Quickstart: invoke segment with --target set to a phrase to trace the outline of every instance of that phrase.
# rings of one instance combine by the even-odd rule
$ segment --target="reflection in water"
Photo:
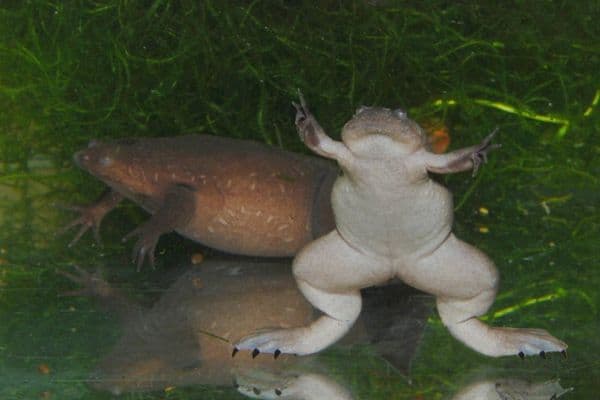
[[[250,371],[255,373],[248,375],[240,374],[236,380],[238,391],[248,397],[262,399],[280,399],[315,400],[319,399],[338,400],[350,400],[354,398],[350,390],[330,377],[327,373],[313,373],[306,371],[302,373],[294,375],[289,374],[276,376],[275,375],[267,376],[263,374],[258,374],[263,371]]]
[[[555,400],[571,390],[562,388],[557,381],[549,381],[537,383],[531,383],[515,379],[499,379],[495,380],[484,380],[473,383],[460,390],[451,400]],[[271,390],[264,390],[265,386],[260,386],[260,379],[253,379],[245,385],[238,388],[240,392],[251,398],[266,399],[286,399],[309,400],[315,399],[347,400],[354,399],[351,393],[343,387],[323,374],[315,374],[308,373],[286,381],[286,391],[279,394],[275,393]]]
[[[79,268],[74,273],[62,272],[66,276],[84,287],[70,294],[97,296],[106,305],[119,314],[123,326],[121,339],[99,363],[91,376],[91,386],[117,394],[126,392],[159,390],[171,385],[184,386],[197,384],[230,385],[234,382],[240,392],[252,397],[265,398],[348,399],[353,397],[344,386],[327,376],[327,370],[316,357],[299,357],[282,355],[276,360],[270,355],[259,355],[255,358],[245,351],[232,358],[233,342],[260,327],[284,328],[302,325],[313,319],[315,312],[297,288],[288,263],[236,261],[208,261],[180,276],[151,308],[145,308],[129,300],[124,294],[113,288],[97,274],[90,274]],[[432,299],[400,283],[387,286],[371,288],[363,292],[364,304],[362,317],[342,343],[371,343],[375,350],[401,371],[407,372],[431,308]]]
[[[564,389],[557,381],[550,381],[535,383],[531,383],[515,379],[501,379],[493,380],[487,379],[468,385],[453,397],[453,400],[550,400],[557,399],[566,393],[571,391],[571,388]]]
[[[70,293],[95,296],[121,319],[123,328],[120,340],[99,363],[89,381],[94,388],[115,394],[160,390],[170,386],[211,385],[233,385],[246,397],[264,399],[318,399],[347,400],[355,398],[345,384],[332,378],[317,356],[297,357],[282,354],[276,361],[269,355],[259,355],[255,358],[245,351],[232,358],[232,342],[260,326],[285,327],[301,325],[314,318],[314,310],[297,289],[288,262],[207,261],[180,276],[151,308],[141,306],[107,283],[97,274],[91,274],[77,267],[73,273],[61,272],[83,287]],[[340,344],[370,343],[379,354],[406,375],[432,306],[432,299],[402,284],[369,288],[363,292],[363,313],[353,329]],[[454,395],[451,400],[555,400],[569,391],[555,381],[528,383],[521,379],[482,379],[468,385]]]

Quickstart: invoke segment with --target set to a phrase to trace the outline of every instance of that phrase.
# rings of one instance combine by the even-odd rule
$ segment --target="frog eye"
[[[362,105],[356,109],[355,114],[356,115],[357,115],[371,108],[373,108],[368,106]]]
[[[407,117],[407,113],[403,110],[399,108],[393,111],[393,114],[397,117],[401,119],[406,119]]]
[[[110,167],[113,163],[113,158],[107,155],[100,157],[98,161],[101,166],[104,167]]]

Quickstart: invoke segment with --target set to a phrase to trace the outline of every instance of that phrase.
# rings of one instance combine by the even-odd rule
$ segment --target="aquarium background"
[[[486,252],[496,263],[503,277],[499,296],[485,318],[492,325],[543,328],[570,344],[567,360],[559,356],[491,359],[469,350],[451,337],[434,312],[429,318],[409,376],[399,373],[366,347],[328,350],[319,356],[358,399],[453,399],[467,384],[491,377],[538,382],[557,380],[572,391],[564,399],[597,399],[600,379],[600,258],[599,254],[600,206],[600,106],[600,6],[597,2],[531,1],[489,2],[405,1],[60,1],[1,1],[0,7],[0,399],[107,399],[113,395],[89,388],[89,372],[119,338],[119,322],[90,298],[60,296],[76,286],[58,273],[77,265],[89,271],[101,269],[105,278],[144,303],[157,298],[175,271],[186,266],[195,251],[218,258],[219,254],[171,234],[160,239],[156,268],[136,272],[130,258],[131,243],[121,244],[121,237],[147,216],[130,202],[108,216],[102,226],[103,247],[98,247],[89,233],[74,247],[66,247],[75,233],[55,234],[75,216],[58,206],[91,202],[103,191],[103,184],[74,166],[72,155],[91,140],[141,136],[157,137],[201,133],[255,140],[269,145],[308,154],[294,131],[292,102],[301,88],[319,122],[335,139],[358,105],[404,107],[417,121],[442,123],[450,130],[451,150],[477,143],[497,126],[500,148],[474,178],[468,172],[438,177],[455,194],[456,235]],[[174,385],[149,393],[122,394],[123,399],[242,399],[234,387],[181,387]]]

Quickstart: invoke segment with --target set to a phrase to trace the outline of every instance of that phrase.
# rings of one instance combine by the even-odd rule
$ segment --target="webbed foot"
[[[287,394],[292,394],[289,389],[297,378],[296,376],[281,376],[260,370],[247,370],[249,371],[238,372],[234,379],[234,387],[242,394],[249,398],[268,399],[283,399],[288,398]]]
[[[283,376],[270,373],[258,370],[251,370],[240,374],[236,377],[234,385],[239,392],[250,398],[265,399],[315,399],[349,400],[353,398],[351,393],[332,378],[322,374],[312,373],[287,374]]]
[[[101,246],[101,241],[99,231],[101,223],[106,214],[116,207],[116,206],[123,198],[118,192],[108,191],[101,196],[99,200],[92,204],[87,206],[69,205],[54,205],[58,208],[79,213],[79,217],[69,223],[58,231],[56,235],[61,235],[70,229],[76,226],[82,226],[79,230],[67,247],[73,247],[85,233],[91,228],[96,242]]]
[[[555,352],[559,352],[566,356],[567,344],[551,335],[546,331],[541,329],[521,328],[491,328],[491,334],[499,337],[506,352],[516,354],[522,358],[533,355],[539,356],[546,359],[548,353]]]
[[[93,205],[89,206],[61,205],[56,205],[56,207],[61,209],[79,213],[79,217],[69,223],[60,229],[56,234],[58,236],[63,234],[72,228],[77,226],[81,226],[73,239],[69,242],[68,247],[73,247],[88,230],[92,229],[93,235],[95,240],[98,245],[101,245],[101,240],[99,232],[101,222],[105,214],[104,210],[98,208]]]
[[[263,353],[273,354],[274,358],[278,358],[280,354],[295,354],[300,355],[312,353],[310,346],[302,346],[303,342],[302,340],[306,333],[306,329],[300,328],[294,328],[290,329],[281,329],[261,331],[242,338],[235,346],[232,355],[234,355],[240,350],[245,350],[252,351],[252,357],[255,358],[258,354]]]
[[[488,309],[495,296],[495,288],[491,288],[468,300],[444,299],[438,297],[437,302],[438,311],[444,324],[449,330],[451,334],[466,345],[479,352],[492,357],[516,355],[523,357],[533,355],[544,357],[553,352],[564,352],[568,346],[562,341],[556,338],[543,329],[500,327],[490,327],[476,317]]]
[[[103,279],[101,271],[99,269],[92,273],[89,272],[76,265],[73,265],[74,272],[69,272],[62,270],[55,270],[56,273],[63,276],[82,287],[82,288],[70,291],[66,291],[59,294],[62,296],[86,296],[109,297],[112,293],[112,289],[108,283],[108,282]]]
[[[162,230],[158,228],[149,220],[123,237],[121,242],[125,242],[135,236],[139,237],[132,249],[132,262],[136,264],[136,268],[138,272],[140,271],[145,259],[147,258],[152,268],[155,269],[155,258],[154,256],[157,243],[162,233]]]

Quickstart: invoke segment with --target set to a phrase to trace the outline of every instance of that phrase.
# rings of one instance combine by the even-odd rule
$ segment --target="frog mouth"
[[[87,162],[89,162],[90,158],[89,154],[87,154],[86,150],[83,150],[76,152],[73,157],[73,159],[76,165],[81,168],[84,168]]]
[[[73,159],[76,164],[81,168],[85,168],[86,165],[90,162],[91,158],[90,151],[88,150],[98,147],[102,142],[93,139],[88,142],[87,148],[79,151],[74,154]]]
[[[92,172],[92,170],[96,171],[100,171],[110,167],[114,166],[115,160],[111,152],[101,148],[101,142],[93,140],[88,144],[88,148],[76,152],[74,156],[74,162],[81,168]]]

